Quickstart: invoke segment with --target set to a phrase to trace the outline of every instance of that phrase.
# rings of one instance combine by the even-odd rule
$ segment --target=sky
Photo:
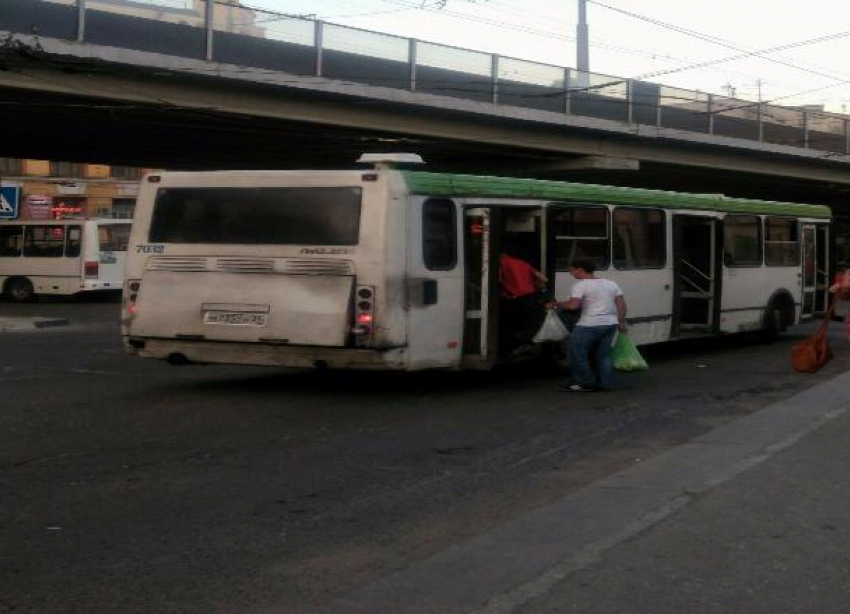
[[[850,1],[844,0],[809,0],[805,3],[770,0],[715,0],[706,3],[693,0],[587,0],[591,72],[626,78],[641,78],[673,87],[784,105],[823,105],[828,111],[850,113]],[[577,0],[446,0],[444,9],[438,9],[438,0],[242,0],[246,6],[321,19],[328,22],[560,66],[576,67]]]

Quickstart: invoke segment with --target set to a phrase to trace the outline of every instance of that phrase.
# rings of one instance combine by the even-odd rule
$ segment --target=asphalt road
[[[850,350],[834,326],[837,358],[819,374],[801,377],[789,370],[789,346],[811,328],[803,327],[768,346],[737,338],[653,348],[648,373],[619,375],[617,393],[573,395],[557,392],[558,376],[526,367],[489,373],[317,373],[234,367],[177,367],[125,357],[120,346],[117,302],[57,302],[20,306],[0,301],[0,316],[34,315],[69,318],[70,327],[0,335],[0,612],[276,612],[319,611],[343,594],[547,503],[592,482],[827,379],[850,367]]]

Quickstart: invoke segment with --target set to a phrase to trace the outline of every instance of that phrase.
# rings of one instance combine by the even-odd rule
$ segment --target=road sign
[[[0,187],[0,219],[17,219],[19,211],[20,191],[20,187]]]

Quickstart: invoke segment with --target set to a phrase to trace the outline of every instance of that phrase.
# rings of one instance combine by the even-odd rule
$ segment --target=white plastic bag
[[[556,342],[564,340],[568,335],[568,331],[558,315],[554,310],[549,310],[540,328],[531,341],[535,343],[552,342]]]

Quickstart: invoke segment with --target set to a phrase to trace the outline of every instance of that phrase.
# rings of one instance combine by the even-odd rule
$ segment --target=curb
[[[14,332],[30,330],[35,330],[65,326],[69,325],[69,320],[66,318],[24,317],[18,318],[0,318],[0,332]]]

